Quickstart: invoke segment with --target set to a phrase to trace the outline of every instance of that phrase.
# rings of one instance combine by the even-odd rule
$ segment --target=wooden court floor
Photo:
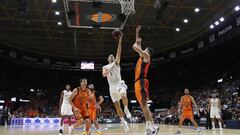
[[[58,125],[33,125],[29,126],[18,126],[0,127],[0,135],[58,135],[58,131],[59,129]],[[124,133],[123,127],[119,124],[102,124],[101,126],[103,134],[104,135],[144,135],[144,124],[129,124],[130,130],[130,132],[126,133]],[[225,129],[221,132],[217,130],[215,131],[205,130],[205,128],[202,128],[202,135],[240,135],[240,130],[226,129]],[[177,126],[167,125],[159,125],[160,127],[160,131],[158,135],[174,135],[175,132],[177,128]],[[198,134],[196,130],[191,127],[183,127],[182,131],[182,135],[196,135]],[[82,131],[82,127],[74,130],[74,135],[81,135]],[[66,126],[65,135],[68,135],[67,127]],[[96,135],[96,133],[92,131],[91,135]]]

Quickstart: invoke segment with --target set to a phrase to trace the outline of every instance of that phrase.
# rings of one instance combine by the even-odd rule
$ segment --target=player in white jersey
[[[69,128],[69,135],[71,134],[70,129],[72,128],[71,123],[71,116],[73,115],[71,103],[70,105],[69,101],[69,97],[70,97],[72,93],[70,89],[71,89],[69,84],[66,85],[66,90],[63,90],[61,93],[60,101],[59,103],[59,107],[61,118],[60,126],[59,135],[63,135],[63,128],[64,124],[63,122],[65,118],[68,118]]]
[[[114,55],[110,54],[108,57],[108,60],[109,64],[103,67],[102,75],[107,78],[109,85],[110,95],[112,100],[114,104],[118,115],[124,127],[125,132],[129,132],[129,128],[126,121],[125,121],[123,112],[121,108],[121,104],[120,101],[122,98],[122,102],[124,106],[124,111],[126,115],[127,118],[131,118],[131,115],[128,108],[128,102],[126,90],[127,90],[127,86],[123,80],[121,79],[120,68],[120,64],[122,45],[122,41],[123,36],[122,32],[119,38],[119,41],[117,51],[116,58],[115,60]]]
[[[215,130],[215,118],[217,119],[219,126],[219,130],[222,131],[221,115],[221,104],[219,99],[217,97],[216,99],[216,94],[213,94],[211,99],[209,100],[210,110],[210,117],[212,121],[212,130]]]

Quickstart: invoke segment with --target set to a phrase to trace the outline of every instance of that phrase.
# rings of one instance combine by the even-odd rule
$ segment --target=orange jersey
[[[149,63],[146,63],[142,60],[144,59],[140,57],[137,62],[135,70],[135,81],[139,80],[140,79],[146,79],[147,77],[148,70],[150,65],[150,61]]]
[[[92,100],[90,100],[89,105],[89,109],[95,109],[96,108],[95,104],[96,105],[94,101]],[[92,92],[93,96],[93,97],[95,100],[96,102],[96,97],[95,92]]]
[[[78,88],[78,93],[75,97],[73,101],[74,105],[78,108],[80,109],[84,109],[87,108],[87,105],[90,99],[89,93],[89,89],[85,88],[87,89],[83,90],[82,89],[78,87],[77,90]]]
[[[191,96],[189,95],[186,95],[182,96],[182,101],[181,102],[183,111],[188,110],[192,110],[192,103],[193,105],[191,98]]]

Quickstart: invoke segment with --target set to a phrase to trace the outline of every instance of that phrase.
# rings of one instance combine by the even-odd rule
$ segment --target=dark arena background
[[[184,94],[184,89],[188,88],[191,95],[195,100],[200,112],[200,117],[193,106],[194,117],[198,124],[203,135],[240,135],[240,129],[240,18],[240,0],[135,0],[135,13],[128,15],[121,14],[121,6],[118,0],[0,0],[0,135],[12,135],[16,134],[29,135],[55,135],[59,134],[61,116],[59,106],[60,96],[66,85],[70,84],[72,90],[80,85],[78,81],[82,78],[87,78],[89,83],[94,84],[97,92],[104,97],[104,101],[101,105],[102,111],[97,114],[97,120],[100,125],[100,129],[103,135],[145,135],[145,121],[143,113],[136,98],[134,88],[135,67],[139,56],[132,48],[135,41],[135,30],[138,24],[142,26],[140,34],[142,41],[142,48],[150,47],[154,49],[154,53],[151,57],[151,63],[148,74],[149,86],[149,99],[147,103],[152,113],[154,124],[160,128],[158,135],[173,135],[178,129],[178,124],[180,115],[179,108],[181,98]],[[125,118],[129,126],[129,132],[124,132],[122,123],[118,116],[110,95],[108,81],[102,74],[102,67],[108,64],[108,54],[116,55],[118,40],[113,39],[112,34],[113,29],[120,29],[123,34],[121,61],[121,75],[127,86],[128,107],[133,118]],[[218,123],[215,131],[207,127],[211,125],[208,109],[210,99],[213,94],[217,95],[221,105],[221,115],[223,130],[218,130]],[[199,134],[190,121],[184,121],[182,129],[182,135],[190,135]],[[72,134],[84,134],[84,125],[74,129]],[[64,135],[68,135],[68,123],[66,118],[65,121]],[[99,134],[92,124],[91,135]],[[77,121],[73,114],[71,119],[72,125]]]

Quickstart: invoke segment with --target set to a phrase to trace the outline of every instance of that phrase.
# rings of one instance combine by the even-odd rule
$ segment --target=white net
[[[121,5],[121,13],[124,14],[128,16],[128,15],[132,15],[136,13],[134,5],[135,4],[135,0],[119,0],[119,1]]]

